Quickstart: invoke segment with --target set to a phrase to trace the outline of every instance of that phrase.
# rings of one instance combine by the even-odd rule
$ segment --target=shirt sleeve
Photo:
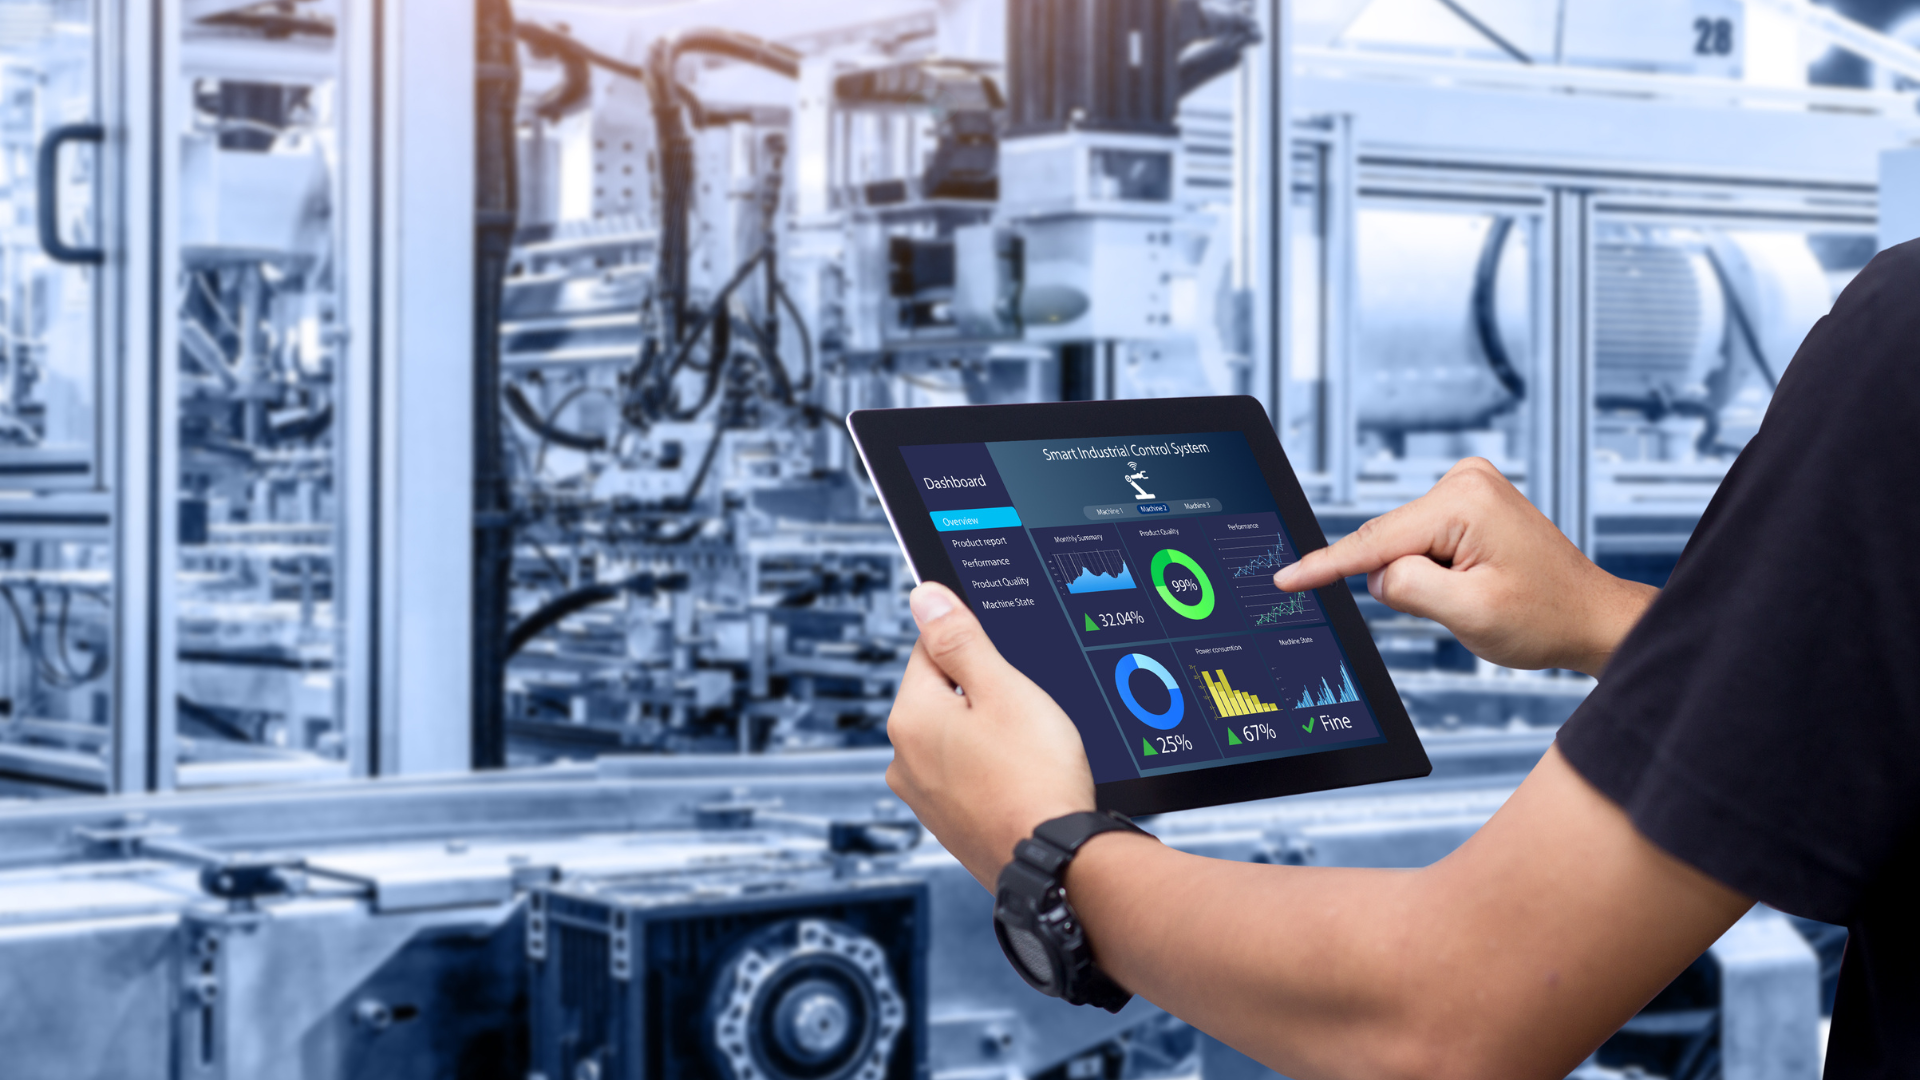
[[[1920,804],[1920,241],[1885,251],[1861,272],[1807,339],[1782,378],[1760,431],[1735,462],[1687,546],[1666,589],[1624,643],[1594,692],[1562,729],[1557,744],[1574,768],[1624,809],[1650,841],[1732,888],[1791,913],[1844,924],[1911,833]]]

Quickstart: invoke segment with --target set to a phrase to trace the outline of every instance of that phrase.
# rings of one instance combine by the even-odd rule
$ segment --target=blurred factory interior
[[[1330,536],[1419,495],[1462,456],[1488,457],[1603,567],[1661,583],[1807,330],[1876,251],[1920,233],[1920,4],[1909,0],[725,0],[0,0],[0,1047],[0,1077],[942,1080],[1237,1078],[1275,1075],[1141,1000],[1115,1017],[1032,994],[992,944],[988,897],[885,790],[885,715],[913,638],[906,569],[840,421],[853,408],[1248,393],[1263,400]],[[1495,669],[1433,624],[1392,614],[1354,587],[1437,767],[1429,780],[1175,815],[1147,823],[1168,842],[1227,858],[1316,865],[1421,866],[1452,850],[1500,805],[1593,684],[1582,675]],[[1580,1070],[1581,1077],[1816,1078],[1844,931],[1757,908]],[[717,1026],[741,1002],[765,1022],[732,1041]]]

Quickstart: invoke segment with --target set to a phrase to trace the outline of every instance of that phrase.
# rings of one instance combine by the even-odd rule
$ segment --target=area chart
[[[1055,554],[1051,556],[1054,571],[1061,586],[1070,594],[1081,594],[1130,590],[1137,587],[1123,551],[1103,549],[1083,552]]]
[[[1361,699],[1346,667],[1342,664],[1340,668],[1341,681],[1338,687],[1331,686],[1325,677],[1320,680],[1318,688],[1308,686],[1292,707],[1297,709],[1356,702]]]

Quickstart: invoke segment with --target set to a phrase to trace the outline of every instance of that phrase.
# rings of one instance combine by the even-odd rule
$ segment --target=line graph
[[[1074,553],[1058,553],[1049,557],[1058,583],[1068,594],[1081,594],[1129,590],[1137,587],[1124,553],[1118,550],[1103,549]]]
[[[1285,600],[1254,616],[1253,622],[1257,626],[1276,625],[1293,617],[1310,614],[1312,609],[1307,594],[1303,593],[1284,594]]]
[[[1238,565],[1229,564],[1233,569],[1233,576],[1239,578],[1273,574],[1286,565],[1284,542],[1276,540],[1273,544],[1248,557]],[[1228,558],[1223,550],[1222,555],[1223,559]]]
[[[1237,542],[1234,538],[1216,538],[1213,545],[1227,570],[1234,594],[1250,620],[1257,626],[1272,626],[1317,620],[1319,616],[1317,604],[1309,593],[1284,593],[1273,585],[1272,577],[1275,572],[1295,561],[1283,538],[1269,535]]]

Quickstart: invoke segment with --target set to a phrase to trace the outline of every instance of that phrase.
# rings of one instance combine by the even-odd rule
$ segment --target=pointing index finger
[[[1441,522],[1434,519],[1430,510],[1416,501],[1370,521],[1330,546],[1307,554],[1300,561],[1277,572],[1274,585],[1283,591],[1298,592],[1323,587],[1353,575],[1373,573],[1408,555],[1424,555],[1446,562],[1451,556],[1451,546]]]

